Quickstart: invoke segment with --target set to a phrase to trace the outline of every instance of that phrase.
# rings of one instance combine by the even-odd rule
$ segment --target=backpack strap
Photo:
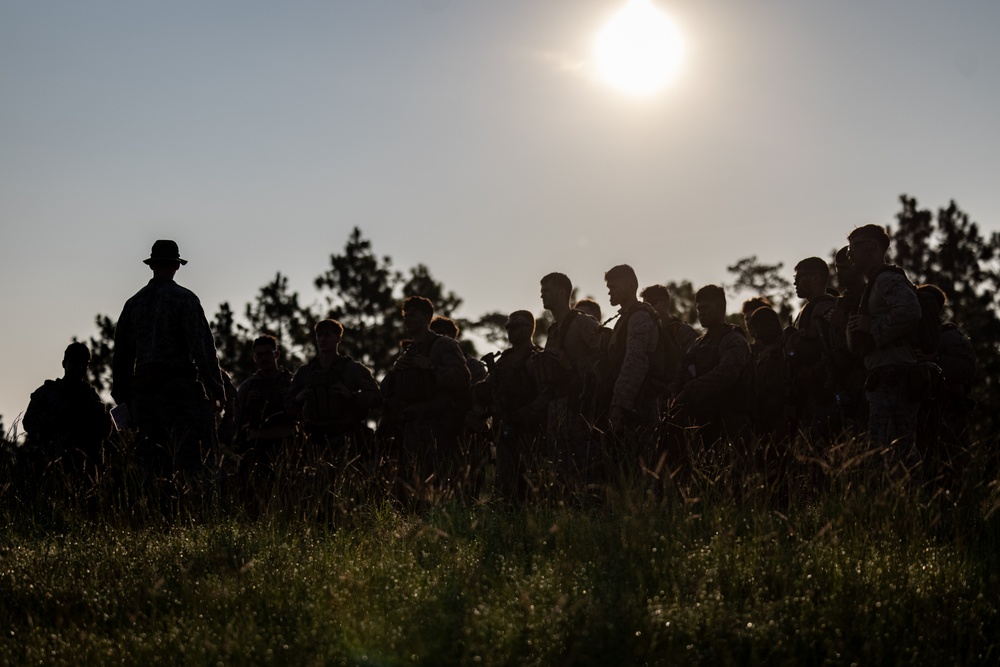
[[[549,328],[548,333],[551,333],[552,328],[558,326],[556,339],[557,343],[557,349],[564,349],[564,345],[565,339],[572,324],[576,317],[584,314],[583,312],[576,309],[571,309],[564,320],[559,323],[553,323]]]

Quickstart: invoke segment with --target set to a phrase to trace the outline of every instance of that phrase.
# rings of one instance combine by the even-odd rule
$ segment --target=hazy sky
[[[142,261],[156,238],[174,238],[189,261],[176,278],[200,296],[210,319],[224,300],[238,310],[280,270],[306,304],[314,299],[313,282],[356,225],[399,269],[425,262],[436,277],[466,300],[461,316],[522,308],[539,311],[538,278],[557,269],[607,306],[602,271],[621,262],[633,264],[643,284],[688,278],[698,284],[731,280],[725,266],[751,254],[786,265],[837,248],[854,225],[892,222],[904,191],[934,210],[953,199],[988,231],[1000,228],[1000,69],[1000,4],[993,0],[657,0],[683,37],[683,58],[674,82],[654,97],[631,97],[595,79],[590,55],[594,36],[625,0],[104,1],[0,0],[0,219],[3,229],[0,295],[6,360],[0,381],[0,413],[9,427],[38,384],[61,373],[61,353],[73,336],[88,338],[98,312],[116,318],[124,301],[150,278]]]

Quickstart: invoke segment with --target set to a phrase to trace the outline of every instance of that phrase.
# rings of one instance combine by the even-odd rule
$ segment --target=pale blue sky
[[[655,98],[639,100],[622,95],[588,76],[589,47],[598,29],[624,0],[196,1],[153,2],[0,0],[0,218],[3,228],[0,299],[7,362],[0,380],[0,412],[9,426],[37,385],[60,374],[61,351],[73,336],[89,337],[97,312],[117,317],[123,302],[149,279],[142,261],[156,238],[174,238],[189,261],[177,280],[200,295],[210,318],[224,300],[239,308],[280,269],[307,303],[313,299],[312,283],[355,225],[401,268],[421,262],[467,302],[461,314],[471,318],[487,310],[539,309],[538,277],[560,269],[607,307],[602,272],[621,261],[633,264],[643,284],[688,278],[699,284],[729,280],[725,267],[750,254],[790,267],[804,256],[827,254],[855,224],[892,222],[902,192],[935,209],[953,199],[986,229],[1000,229],[1000,142],[996,128],[1000,97],[1000,48],[993,34],[1000,21],[1000,2],[973,1],[658,0],[686,41],[678,80]]]

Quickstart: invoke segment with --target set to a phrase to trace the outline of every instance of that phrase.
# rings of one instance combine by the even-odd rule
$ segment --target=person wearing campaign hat
[[[176,262],[182,265],[187,264],[187,260],[180,258],[179,249],[175,241],[169,240],[157,240],[153,245],[151,250],[150,257],[142,261],[148,265],[163,263],[172,263]]]
[[[177,243],[172,240],[157,240],[153,245],[149,257],[143,261],[153,272],[153,278],[125,304],[116,326],[112,373],[112,396],[118,405],[125,405],[139,433],[137,455],[146,473],[158,477],[169,477],[175,472],[192,473],[200,469],[205,453],[217,443],[214,412],[225,404],[225,391],[213,336],[198,296],[174,282],[175,272],[188,261],[181,258]]]

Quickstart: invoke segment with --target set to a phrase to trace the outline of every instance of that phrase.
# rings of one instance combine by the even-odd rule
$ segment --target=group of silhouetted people
[[[582,489],[601,485],[616,473],[652,474],[660,479],[689,475],[694,459],[720,462],[735,477],[757,468],[779,484],[791,442],[806,442],[816,454],[845,435],[868,439],[888,472],[908,474],[922,465],[937,474],[960,475],[976,365],[971,343],[954,324],[941,321],[946,295],[933,285],[914,286],[900,268],[885,263],[890,238],[883,227],[868,225],[854,229],[835,260],[837,291],[830,286],[830,265],[814,256],[795,265],[795,294],[806,302],[788,327],[763,296],[744,302],[741,323],[730,322],[724,289],[711,284],[698,290],[694,297],[701,331],[672,314],[670,290],[659,284],[643,289],[630,265],[613,266],[604,276],[615,317],[603,323],[600,306],[591,298],[572,303],[573,285],[566,275],[554,272],[540,278],[541,300],[552,319],[542,347],[534,343],[536,319],[528,309],[511,312],[506,322],[507,348],[477,360],[463,354],[454,321],[435,315],[432,301],[413,294],[401,303],[405,336],[392,368],[379,383],[367,367],[339,351],[346,329],[332,318],[314,324],[316,356],[293,372],[283,367],[279,340],[265,333],[251,343],[255,372],[236,387],[220,366],[210,327],[197,296],[173,281],[185,261],[173,241],[158,240],[145,261],[154,277],[124,305],[115,333],[111,394],[117,405],[111,414],[85,376],[91,353],[79,342],[67,347],[63,375],[34,392],[21,424],[28,437],[18,455],[36,471],[54,467],[85,480],[99,474],[112,424],[135,431],[134,452],[144,484],[198,475],[229,452],[238,463],[234,477],[250,497],[270,494],[276,468],[293,446],[301,454],[333,458],[390,460],[402,480],[448,482],[464,466],[485,466],[486,460],[468,458],[469,442],[486,442],[494,453],[496,496],[518,502],[539,492],[541,469],[561,486]],[[416,487],[403,484],[392,492],[404,496]]]

